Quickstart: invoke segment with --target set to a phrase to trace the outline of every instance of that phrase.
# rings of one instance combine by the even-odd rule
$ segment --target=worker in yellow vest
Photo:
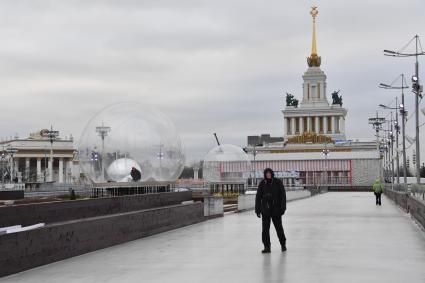
[[[372,188],[376,198],[376,205],[377,205],[381,206],[381,196],[384,191],[383,185],[381,183],[380,178],[378,178],[373,185],[373,188]]]

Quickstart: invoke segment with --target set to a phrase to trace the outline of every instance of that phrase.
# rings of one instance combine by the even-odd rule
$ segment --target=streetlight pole
[[[393,126],[393,114],[391,111],[390,133],[389,134],[390,145],[391,161],[391,168],[392,184],[394,184],[394,155],[393,157],[394,152],[394,148],[393,143],[394,143]]]
[[[415,95],[415,120],[416,124],[415,128],[416,136],[416,180],[419,185],[420,181],[420,151],[419,128],[420,128],[419,121],[419,98],[422,98],[422,94],[423,88],[419,81],[419,66],[418,57],[425,54],[425,53],[422,49],[419,53],[419,48],[420,40],[418,35],[415,35],[403,49],[405,49],[415,39],[415,53],[404,53],[403,50],[397,52],[389,50],[384,50],[384,55],[394,57],[415,57],[415,74],[412,78],[412,91]]]
[[[384,130],[385,134],[383,140],[383,148],[385,151],[387,174],[387,178],[391,178],[391,183],[394,184],[394,168],[393,147],[393,121],[392,112],[390,112],[391,116],[390,120],[386,120],[387,124],[387,128],[388,129]]]
[[[327,186],[329,182],[328,173],[328,156],[330,152],[330,151],[327,147],[327,143],[325,143],[325,147],[322,152],[323,152],[323,153],[325,157],[325,180]]]
[[[404,74],[399,75],[390,85],[382,83],[378,87],[385,89],[394,89],[401,90],[401,103],[402,104],[398,105],[398,100],[396,100],[397,105],[394,109],[385,105],[380,104],[379,107],[386,109],[392,109],[398,111],[398,114],[401,115],[402,123],[402,140],[403,162],[403,170],[404,184],[407,189],[407,163],[406,148],[406,144],[405,139],[406,141],[405,127],[407,112],[405,109],[404,98],[404,89],[410,88],[409,87],[406,82]],[[393,86],[393,85],[401,76],[401,86]],[[397,117],[397,127],[399,131],[398,119]],[[397,144],[398,147],[398,141]]]
[[[164,155],[163,148],[164,146],[161,142],[159,145],[159,149],[158,156],[160,168],[160,173],[162,173],[162,159],[164,159]]]
[[[381,142],[381,151],[383,155],[384,161],[384,179],[386,183],[389,177],[390,165],[389,167],[390,162],[389,147],[388,132],[390,131],[385,129],[383,131],[383,136]]]
[[[109,127],[104,126],[104,124],[102,120],[102,125],[96,127],[96,131],[101,138],[102,142],[101,159],[101,181],[103,182],[105,179],[104,160],[104,142],[105,138],[111,130],[111,128]]]
[[[404,183],[406,187],[406,191],[407,189],[407,165],[406,146],[406,138],[405,127],[407,112],[405,109],[404,102],[404,95],[402,95],[402,103],[400,106],[400,112],[402,116],[402,140],[403,160],[403,171]]]
[[[378,117],[378,113],[376,113],[376,117],[370,118],[369,119],[369,124],[371,124],[375,130],[376,134],[377,151],[379,156],[379,161],[381,158],[380,146],[379,137],[379,132],[382,128],[382,124],[385,122],[385,118]],[[381,176],[382,174],[381,169],[379,175]]]
[[[51,129],[46,132],[46,135],[50,142],[50,149],[49,168],[49,172],[48,181],[51,182],[53,181],[53,141],[57,139],[59,135],[59,131],[53,130],[53,128],[51,124]]]
[[[396,166],[397,170],[396,174],[397,178],[397,184],[400,184],[400,179],[399,156],[399,136],[400,128],[398,120],[398,114],[399,116],[398,110],[399,106],[398,103],[398,99],[396,96],[396,113],[395,117],[396,117],[395,123],[396,139]]]

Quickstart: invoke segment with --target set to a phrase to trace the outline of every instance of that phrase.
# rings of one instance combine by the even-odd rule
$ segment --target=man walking
[[[271,253],[270,232],[270,226],[272,221],[281,245],[282,252],[286,252],[286,239],[282,224],[282,216],[286,210],[286,194],[285,189],[281,180],[275,178],[273,170],[269,168],[264,170],[264,178],[260,183],[257,190],[255,206],[255,212],[258,218],[262,218],[262,241],[264,245],[264,249],[262,253]]]
[[[376,199],[376,205],[382,206],[381,205],[381,194],[382,194],[384,190],[382,185],[380,181],[380,178],[378,178],[373,185],[373,191],[375,195]]]

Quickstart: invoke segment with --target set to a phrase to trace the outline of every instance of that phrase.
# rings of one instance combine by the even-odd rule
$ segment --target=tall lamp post
[[[105,124],[103,122],[102,120],[102,125],[96,127],[96,131],[101,138],[102,142],[101,157],[101,179],[102,183],[105,179],[104,160],[104,142],[105,138],[111,130],[111,128],[103,125]]]
[[[376,113],[376,117],[370,118],[369,119],[369,125],[370,123],[373,127],[376,133],[377,153],[378,151],[379,157],[380,159],[381,157],[380,146],[379,137],[379,133],[382,129],[382,124],[385,123],[385,118],[379,117],[378,118],[378,113]],[[381,170],[379,175],[381,176]]]
[[[388,136],[385,141],[389,149],[388,153],[389,153],[387,162],[391,165],[391,169],[388,169],[392,171],[391,178],[393,184],[394,182],[394,148],[393,143],[394,145],[394,140],[393,125],[395,126],[396,132],[396,144],[397,142],[396,149],[397,181],[398,185],[399,183],[399,163],[398,142],[398,136],[399,130],[398,121],[393,119],[393,112],[391,112],[391,119],[386,121],[389,122],[388,128],[389,129],[385,131],[388,132]],[[382,104],[378,106],[384,109],[398,109],[398,107],[393,108]],[[396,104],[397,102],[397,97],[396,99]],[[398,117],[397,114],[396,117]]]
[[[17,149],[10,146],[6,149],[6,151],[10,156],[10,182],[14,181],[13,180],[14,174],[15,174],[14,169],[14,154],[16,154],[18,150]]]
[[[325,143],[325,147],[322,151],[322,152],[325,157],[325,177],[326,184],[327,186],[329,182],[328,173],[328,156],[330,152],[330,151],[327,147],[327,143]]]
[[[393,116],[391,111],[390,129],[389,135],[388,135],[390,146],[390,152],[391,166],[391,170],[392,184],[394,184],[394,147],[394,142],[393,125]]]
[[[162,160],[163,160],[165,155],[163,150],[164,146],[161,142],[159,145],[159,151],[157,155],[158,160],[159,158],[160,174],[162,173]]]
[[[387,135],[388,130],[384,129],[383,130],[383,135],[380,144],[380,153],[382,154],[383,158],[383,164],[384,172],[383,176],[386,183],[387,182],[387,178],[389,174],[389,159],[390,161],[389,154],[389,149]]]
[[[396,154],[397,161],[397,165],[399,164],[398,142],[398,135],[400,128],[398,121],[398,115],[402,116],[401,117],[402,123],[402,141],[403,163],[403,171],[404,183],[407,187],[407,167],[406,144],[406,140],[405,127],[407,112],[405,109],[404,96],[404,89],[410,88],[409,87],[406,82],[404,74],[399,75],[390,85],[382,83],[378,86],[381,88],[386,89],[401,90],[401,105],[398,104],[398,100],[396,97],[396,107],[391,107],[381,104],[379,105],[381,108],[395,110],[399,113],[396,116],[396,136],[397,156]],[[392,85],[401,77],[401,85],[399,86]],[[399,166],[397,169],[397,174],[399,174]]]
[[[419,121],[419,99],[422,98],[422,94],[423,88],[419,81],[419,66],[418,57],[425,54],[425,53],[422,49],[419,53],[420,40],[418,35],[415,35],[403,49],[405,49],[411,42],[415,41],[415,53],[404,53],[403,50],[397,51],[388,50],[384,50],[384,55],[394,57],[415,57],[415,74],[412,78],[412,91],[415,95],[415,114],[416,128],[415,126],[416,132],[416,175],[417,183],[420,184],[420,152],[419,129],[420,128]]]
[[[393,124],[392,111],[391,114],[391,118],[390,120],[386,120],[388,128],[384,130],[385,135],[384,136],[382,140],[382,145],[385,152],[385,161],[386,172],[387,178],[391,178],[391,183],[394,184],[394,166],[393,145],[394,140],[393,131]],[[391,174],[388,173],[391,172]]]
[[[53,130],[53,128],[51,125],[51,129],[46,132],[46,137],[49,139],[50,143],[50,151],[49,166],[48,164],[49,170],[48,177],[48,181],[51,182],[53,181],[53,141],[57,139],[59,135],[59,131]]]

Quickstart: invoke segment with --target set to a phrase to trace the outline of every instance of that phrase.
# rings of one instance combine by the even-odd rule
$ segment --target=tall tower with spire
[[[283,112],[284,116],[285,138],[289,140],[291,137],[315,134],[316,135],[329,137],[333,140],[345,140],[345,118],[348,111],[339,104],[330,104],[327,98],[326,74],[321,69],[321,58],[318,54],[317,47],[316,22],[318,14],[318,10],[316,6],[312,6],[310,13],[312,17],[312,38],[311,53],[307,60],[308,68],[303,75],[303,95],[299,107],[287,105]]]

